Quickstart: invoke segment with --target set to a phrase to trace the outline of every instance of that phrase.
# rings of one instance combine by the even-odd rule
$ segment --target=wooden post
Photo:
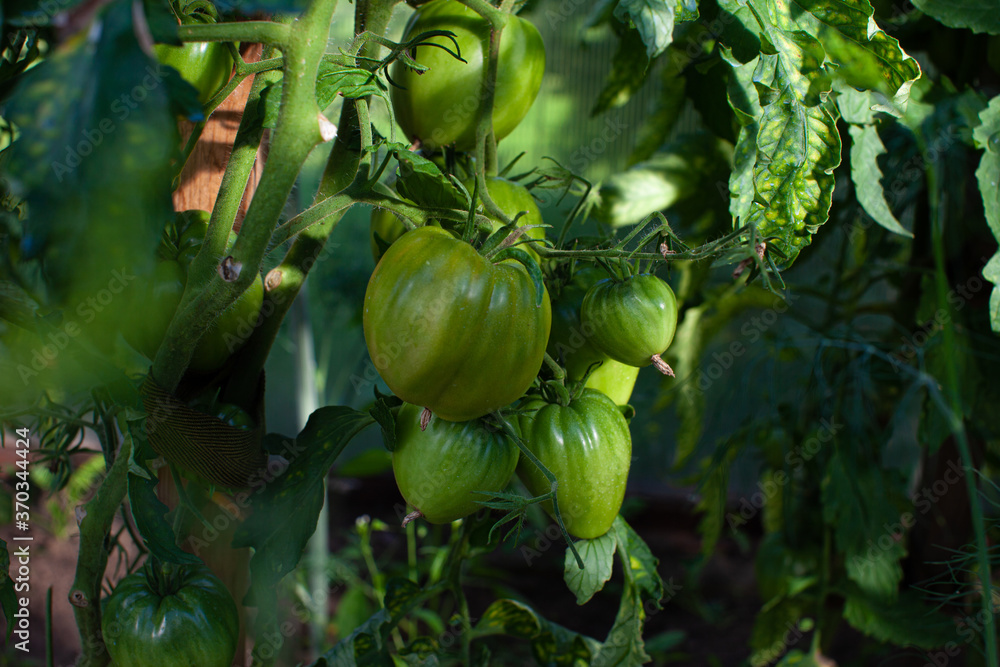
[[[173,195],[175,211],[192,209],[212,211],[254,77],[247,77],[211,115],[182,172],[180,185]],[[241,604],[249,585],[249,549],[231,549],[230,543],[238,523],[245,517],[238,505],[217,493],[214,499],[202,510],[208,522],[217,522],[218,536],[206,545],[196,540],[180,546],[199,556],[227,586],[240,609],[240,636],[233,667],[246,667],[249,663],[245,608]],[[233,227],[238,231],[260,178],[266,153],[266,133]],[[160,468],[158,496],[168,507],[175,508],[180,500],[168,467]],[[262,47],[259,43],[241,46],[241,53],[245,61],[254,62],[260,59]],[[181,121],[182,140],[186,142],[195,125],[187,121]],[[202,545],[197,550],[192,544]]]

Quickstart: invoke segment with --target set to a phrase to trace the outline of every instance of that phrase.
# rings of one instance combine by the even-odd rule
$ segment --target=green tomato
[[[626,365],[612,359],[596,347],[592,339],[593,330],[581,324],[580,310],[586,291],[606,274],[597,268],[587,267],[576,272],[570,282],[564,286],[552,302],[553,315],[551,332],[547,348],[549,354],[564,365],[569,381],[581,381],[591,367],[596,366],[587,378],[586,387],[602,391],[619,405],[626,405],[629,401],[639,373],[638,367]]]
[[[618,407],[607,395],[592,389],[587,389],[567,406],[544,402],[540,399],[530,399],[521,406],[523,410],[538,410],[521,416],[518,421],[522,439],[528,448],[556,478],[559,508],[568,532],[575,537],[589,539],[601,536],[610,528],[623,502],[631,458],[631,439],[628,424]],[[516,471],[528,489],[535,496],[550,492],[550,483],[529,459],[521,457]],[[542,505],[549,513],[553,513],[552,503],[548,500]]]
[[[373,207],[370,219],[370,243],[373,258],[377,264],[384,253],[381,249],[379,241],[389,247],[408,230],[403,222],[390,210],[377,207]]]
[[[487,427],[481,420],[451,422],[433,417],[423,431],[420,426],[421,407],[405,403],[396,417],[396,446],[392,455],[392,465],[397,485],[403,497],[431,523],[447,523],[469,515],[481,507],[476,501],[488,500],[489,496],[475,492],[480,491],[494,493],[503,489],[514,473],[519,453],[516,445],[501,432]]]
[[[154,359],[183,295],[190,262],[200,249],[208,223],[207,212],[184,211],[177,214],[174,225],[166,230],[158,252],[161,258],[150,279],[132,288],[132,316],[124,323],[123,334],[126,340],[149,359]],[[259,273],[250,285],[237,300],[221,313],[196,346],[190,365],[192,371],[206,374],[217,371],[246,340],[255,328],[263,302],[263,282]],[[236,233],[230,233],[229,248],[235,241]]]
[[[197,89],[199,101],[204,104],[220,91],[230,79],[234,63],[228,48],[223,42],[189,42],[179,46],[160,44],[154,44],[154,51],[160,63],[174,68],[180,73],[181,77]]]
[[[364,299],[363,326],[368,351],[384,382],[402,400],[431,409],[437,416],[450,421],[468,421],[516,401],[528,389],[541,367],[551,324],[551,311],[547,293],[543,291],[542,305],[536,305],[536,290],[525,268],[513,259],[494,264],[482,257],[474,248],[441,228],[425,226],[404,234],[385,254],[370,278]]]
[[[235,655],[239,633],[239,614],[232,597],[221,581],[203,564],[164,564],[158,568],[148,561],[143,569],[124,578],[109,596],[102,614],[102,632],[111,660],[120,667],[146,667],[152,665],[159,667],[229,667]]]
[[[678,310],[676,298],[668,284],[653,274],[640,274],[621,281],[603,280],[593,285],[585,295],[581,308],[582,325],[590,329],[593,343],[600,350],[616,361],[641,368],[652,363],[663,373],[674,375],[659,356],[671,343],[676,329]]]
[[[414,11],[401,41],[407,41],[428,30],[446,30],[454,32],[464,64],[439,47],[425,45],[413,49],[414,60],[430,69],[420,74],[396,60],[389,74],[398,87],[393,87],[391,97],[396,117],[407,138],[429,149],[452,145],[459,151],[469,151],[475,148],[475,131],[481,103],[481,90],[485,64],[484,47],[489,38],[489,25],[481,16],[456,0],[433,0]],[[539,91],[545,67],[545,48],[539,32],[529,21],[513,15],[507,15],[500,42],[492,126],[497,140],[507,136],[525,116]],[[429,41],[454,51],[454,43],[446,37],[435,37]]]
[[[543,225],[543,219],[538,206],[532,195],[526,188],[515,182],[501,177],[487,176],[486,181],[487,189],[495,204],[510,218],[514,218],[520,211],[528,211],[518,221],[518,226],[533,226],[534,228],[527,231],[526,236],[531,239],[544,240],[545,236],[545,228],[536,225]],[[528,251],[537,261],[538,256],[531,243],[516,246]],[[466,185],[471,195],[475,185],[471,179]],[[501,223],[494,219],[494,231],[501,227]]]

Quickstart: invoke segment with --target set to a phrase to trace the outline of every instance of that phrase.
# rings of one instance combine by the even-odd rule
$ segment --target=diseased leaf
[[[859,125],[851,124],[848,129],[852,139],[851,152],[851,177],[854,184],[859,202],[867,213],[880,225],[891,232],[907,237],[912,238],[913,234],[902,226],[889,208],[881,183],[882,173],[877,161],[878,156],[887,152],[874,125]]]
[[[772,237],[772,242],[786,255],[785,265],[789,265],[801,249],[811,242],[811,236],[828,219],[835,182],[832,171],[840,164],[841,143],[834,116],[828,106],[804,107],[787,96],[787,87],[777,101],[765,108],[757,138],[757,160],[753,172],[755,198],[747,214],[747,223],[755,225],[761,238]]]
[[[979,0],[912,0],[914,5],[926,14],[936,19],[944,25],[954,28],[967,28],[977,33],[983,32],[1000,35],[1000,7],[994,2]]]
[[[839,65],[836,75],[854,87],[881,91],[898,105],[903,106],[908,98],[910,86],[921,75],[918,63],[901,49],[898,41],[879,28],[873,18],[874,10],[868,0],[789,0],[789,4],[802,10],[788,9],[791,13],[778,24],[787,29],[797,28],[813,35],[822,43],[828,57]]]
[[[630,571],[626,576],[637,588],[641,595],[654,602],[659,606],[659,602],[664,596],[664,583],[658,572],[659,561],[653,555],[649,547],[627,522],[619,515],[612,526],[616,536],[618,548],[621,555],[627,555]]]
[[[602,589],[611,576],[613,566],[616,543],[614,535],[610,531],[597,538],[577,540],[575,546],[584,564],[584,568],[580,569],[572,551],[567,547],[565,555],[564,572],[564,580],[577,599],[577,603],[581,606],[591,599],[593,595]]]

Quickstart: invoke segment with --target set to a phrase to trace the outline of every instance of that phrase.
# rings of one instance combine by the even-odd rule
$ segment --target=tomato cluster
[[[544,257],[546,238],[542,215],[529,189],[516,181],[487,173],[484,183],[490,200],[525,232],[500,244],[484,241],[504,225],[477,201],[472,205],[478,237],[468,223],[437,219],[416,228],[385,208],[373,210],[369,235],[376,266],[366,290],[363,314],[364,334],[371,359],[388,388],[405,403],[397,412],[393,468],[399,490],[416,514],[433,523],[451,522],[475,512],[479,502],[504,489],[515,473],[535,497],[551,493],[551,481],[531,459],[540,462],[557,480],[556,504],[546,499],[542,507],[561,517],[569,534],[589,539],[607,533],[622,504],[631,458],[631,436],[623,408],[629,401],[641,365],[665,365],[658,356],[669,346],[676,325],[677,304],[669,285],[653,275],[613,276],[593,265],[566,276],[568,266]],[[484,76],[484,50],[491,36],[488,22],[456,0],[433,0],[416,10],[401,41],[410,41],[428,30],[445,30],[453,33],[465,63],[439,48],[421,44],[409,53],[426,71],[419,73],[398,60],[391,69],[393,108],[401,128],[426,159],[464,185],[470,195],[477,192],[473,160],[462,152],[473,150]],[[527,112],[539,88],[544,68],[544,47],[536,29],[524,19],[508,14],[500,42],[492,128],[497,141],[510,133]],[[516,407],[514,423],[505,430],[492,413],[508,407]],[[425,194],[399,182],[396,189],[416,199]],[[531,457],[523,456],[508,433],[516,433]],[[565,378],[542,365],[547,353],[550,367],[563,366]],[[433,44],[453,46],[448,38],[432,37]],[[447,160],[434,150],[447,148]]]

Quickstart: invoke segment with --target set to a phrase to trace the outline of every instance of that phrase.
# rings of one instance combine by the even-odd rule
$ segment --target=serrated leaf
[[[623,589],[620,605],[613,625],[604,641],[590,663],[591,667],[605,667],[642,664],[650,661],[650,657],[645,653],[642,635],[645,614],[639,590],[634,581],[629,555],[622,548],[618,554],[625,570],[626,584]]]
[[[777,246],[788,259],[783,264],[790,265],[799,251],[811,242],[811,236],[828,219],[835,182],[833,171],[840,163],[841,143],[834,116],[827,106],[805,107],[788,97],[786,88],[777,102],[765,107],[756,139],[757,156],[753,171],[755,198],[751,203],[746,218],[747,223],[755,225],[761,238],[772,237],[771,243]]]
[[[839,65],[836,75],[853,87],[882,91],[898,105],[905,104],[911,84],[921,75],[918,63],[901,49],[898,41],[879,28],[873,18],[874,11],[869,1],[821,0],[790,0],[803,11],[795,12],[794,20],[789,16],[782,17],[789,22],[784,26],[791,29],[792,25],[813,35],[821,42],[828,57]]]
[[[396,189],[401,196],[420,206],[466,210],[469,205],[465,197],[434,162],[408,150],[396,150],[394,154],[398,162]],[[469,195],[474,194],[470,188]]]
[[[14,582],[9,575],[10,560],[6,542],[0,538],[0,608],[3,612],[7,627],[6,640],[8,646],[15,626],[14,616],[17,606],[17,599],[14,588]]]
[[[342,406],[327,406],[313,412],[301,433],[293,441],[285,441],[282,455],[289,463],[280,475],[262,474],[258,484],[250,483],[254,493],[251,499],[250,517],[241,525],[233,539],[234,548],[253,547],[255,551],[250,565],[255,591],[273,593],[276,583],[296,566],[309,539],[313,534],[325,497],[324,483],[332,463],[352,438],[374,421],[370,415]]]
[[[644,118],[635,147],[629,157],[628,165],[632,166],[652,157],[668,139],[677,123],[687,100],[685,93],[685,78],[681,76],[672,76],[669,68],[664,68],[660,90],[654,113]]]
[[[806,601],[793,598],[786,598],[769,604],[756,614],[750,640],[751,653],[750,664],[769,664],[777,660],[790,646],[789,641],[793,644],[805,635],[798,625],[808,605]]]
[[[994,284],[994,288],[990,296],[989,308],[991,327],[994,332],[1000,333],[1000,250],[998,250],[983,269],[983,275],[985,279]]]
[[[383,83],[371,71],[346,65],[328,59],[321,61],[318,69],[315,93],[317,105],[321,111],[326,110],[339,95],[349,100],[373,95],[381,97],[388,103],[388,92]],[[272,129],[277,126],[283,88],[281,79],[268,83],[262,93],[263,127]]]
[[[383,395],[375,388],[376,400],[374,405],[369,411],[369,413],[375,421],[379,424],[385,448],[391,453],[395,447],[395,418],[392,408],[402,405],[402,400],[397,397],[390,395]]]
[[[113,270],[123,270],[137,276],[153,266],[153,252],[165,222],[173,216],[171,197],[172,161],[180,141],[165,80],[165,71],[143,51],[137,40],[131,1],[114,0],[94,20],[95,28],[64,42],[42,62],[22,76],[16,92],[9,100],[5,116],[20,129],[20,136],[9,148],[4,170],[16,193],[28,200],[28,216],[21,248],[23,258],[41,258],[55,298],[77,306],[107,287]]]
[[[852,627],[877,640],[901,646],[911,646],[924,649],[938,648],[955,639],[954,625],[946,616],[925,606],[915,591],[904,591],[896,602],[890,603],[873,599],[855,590],[847,592],[844,610],[844,618]]]
[[[622,106],[628,102],[634,93],[640,89],[645,82],[649,71],[649,58],[639,32],[634,29],[628,29],[620,36],[618,46],[612,62],[612,70],[591,111],[591,116],[596,116],[610,109]]]
[[[628,569],[626,577],[635,585],[641,594],[651,600],[659,606],[659,602],[664,596],[664,583],[658,572],[658,561],[648,546],[627,522],[619,515],[612,526],[616,536],[620,558],[627,555]]]
[[[570,549],[566,548],[564,567],[564,580],[577,599],[577,604],[582,605],[589,601],[596,593],[602,589],[611,576],[613,567],[616,544],[615,536],[610,531],[597,538],[577,540],[575,546],[584,564],[584,568],[580,569],[574,555]]]
[[[614,11],[615,18],[624,23],[629,18],[638,31],[645,46],[647,58],[651,60],[664,52],[673,40],[673,31],[678,9],[683,14],[684,20],[691,20],[698,17],[697,0],[620,0]]]
[[[127,494],[132,515],[138,531],[151,555],[164,562],[181,563],[197,563],[201,561],[195,556],[184,551],[177,546],[173,529],[165,518],[171,509],[161,501],[156,492],[160,477],[151,473],[146,464],[146,456],[155,456],[140,428],[135,428],[131,423],[125,436],[132,439],[133,456],[130,462],[130,470],[127,475]]]
[[[476,637],[503,634],[526,639],[532,639],[541,632],[542,622],[533,609],[523,603],[505,598],[494,601],[484,612],[475,626],[474,631]]]
[[[732,463],[741,448],[733,441],[728,440],[717,448],[709,467],[708,473],[702,477],[699,487],[700,499],[695,509],[703,516],[699,522],[698,531],[702,538],[701,553],[708,558],[715,552],[715,548],[725,526],[725,512],[728,500],[729,480],[729,473]]]
[[[967,28],[977,33],[982,32],[993,34],[1000,34],[1000,13],[996,4],[979,0],[912,0],[914,5],[926,14],[936,19],[944,25],[954,28]]]
[[[903,573],[899,561],[905,554],[900,516],[888,495],[882,470],[869,465],[859,465],[843,452],[837,450],[828,461],[821,491],[824,521],[833,528],[836,547],[846,556],[848,577],[860,586],[865,593],[889,601],[896,599]]]
[[[851,165],[851,178],[855,188],[859,202],[867,213],[880,225],[887,230],[912,239],[913,234],[902,226],[889,208],[881,183],[882,173],[877,161],[878,157],[886,152],[885,147],[874,125],[862,126],[851,124],[848,129],[852,140],[850,153]]]

